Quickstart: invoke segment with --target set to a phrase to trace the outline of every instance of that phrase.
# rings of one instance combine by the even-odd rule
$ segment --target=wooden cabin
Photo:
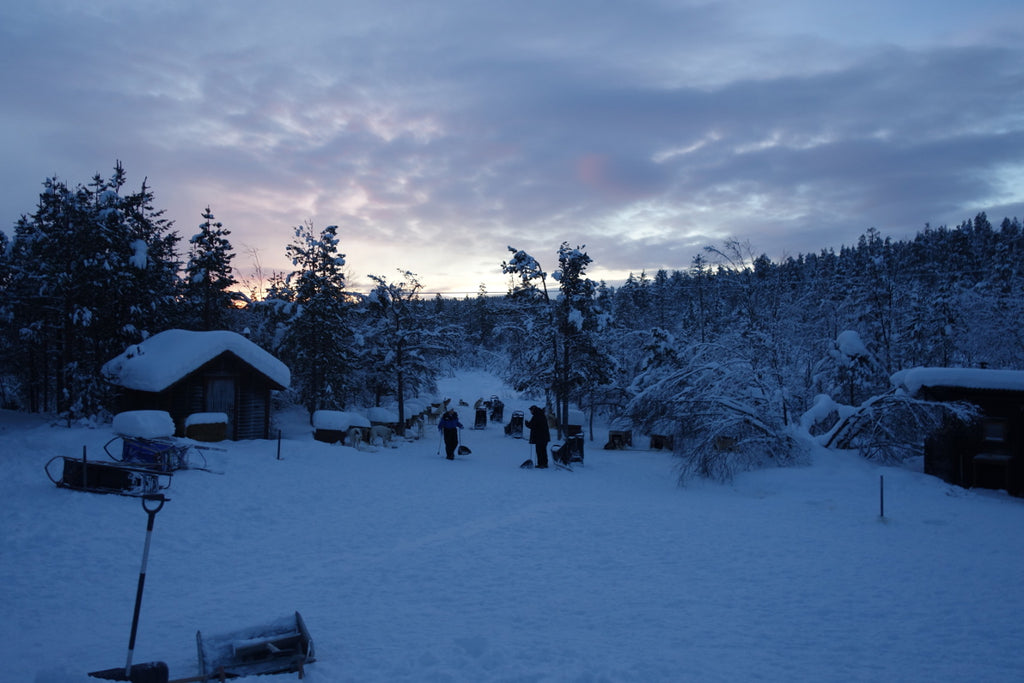
[[[173,417],[177,435],[184,435],[186,418],[196,413],[225,413],[228,417],[226,433],[232,440],[270,438],[272,392],[287,388],[290,382],[290,371],[281,361],[243,336],[230,331],[205,331],[167,330],[131,347],[104,365],[102,372],[106,379],[121,388],[117,410],[165,410]]]
[[[1024,496],[1024,371],[947,368],[916,368],[901,374],[901,382],[916,397],[936,401],[956,401],[974,404],[981,411],[978,420],[970,424],[958,423],[949,424],[925,440],[924,471],[948,482],[968,488],[976,487],[1007,490],[1013,496]]]

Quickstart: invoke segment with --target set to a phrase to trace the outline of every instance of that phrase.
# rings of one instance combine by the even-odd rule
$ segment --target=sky
[[[984,210],[992,221],[1024,216],[1024,6],[1017,0],[868,0],[854,4],[803,0],[633,0],[628,3],[599,0],[270,1],[16,0],[0,6],[0,229],[11,235],[17,218],[33,210],[46,177],[79,185],[123,162],[132,190],[145,180],[185,241],[195,233],[207,205],[230,232],[240,280],[292,269],[284,254],[296,227],[337,225],[351,287],[366,288],[371,274],[400,282],[402,270],[415,273],[426,292],[504,293],[509,281],[500,269],[510,246],[530,252],[550,273],[561,243],[587,247],[591,278],[615,284],[632,272],[687,268],[703,249],[734,239],[775,260],[853,243],[870,227],[896,239],[910,238],[927,224],[953,226]]]

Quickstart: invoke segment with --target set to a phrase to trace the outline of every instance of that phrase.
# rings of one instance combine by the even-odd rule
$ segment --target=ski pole
[[[130,635],[125,675],[130,677],[138,623],[144,586],[151,538],[155,516],[162,508],[167,499],[162,494],[146,495],[142,499],[142,505],[148,516],[144,549],[138,583]],[[158,504],[154,507],[148,506],[146,501],[154,501]]]

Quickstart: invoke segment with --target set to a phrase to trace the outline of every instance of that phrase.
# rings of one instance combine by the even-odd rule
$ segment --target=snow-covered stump
[[[228,417],[226,413],[218,412],[209,412],[190,414],[185,421],[185,437],[202,442],[216,442],[225,440],[229,437],[227,431],[228,423]]]

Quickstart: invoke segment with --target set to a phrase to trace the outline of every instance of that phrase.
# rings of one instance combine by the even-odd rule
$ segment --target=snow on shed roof
[[[1024,371],[971,368],[942,368],[918,367],[896,373],[892,377],[892,384],[905,387],[909,393],[915,394],[923,387],[954,387],[990,390],[1024,391]]]
[[[161,332],[138,344],[130,346],[125,352],[105,364],[102,369],[103,376],[113,383],[134,390],[154,392],[162,391],[224,352],[230,352],[282,387],[290,385],[290,371],[284,363],[240,334],[228,331],[191,331],[174,329]]]

